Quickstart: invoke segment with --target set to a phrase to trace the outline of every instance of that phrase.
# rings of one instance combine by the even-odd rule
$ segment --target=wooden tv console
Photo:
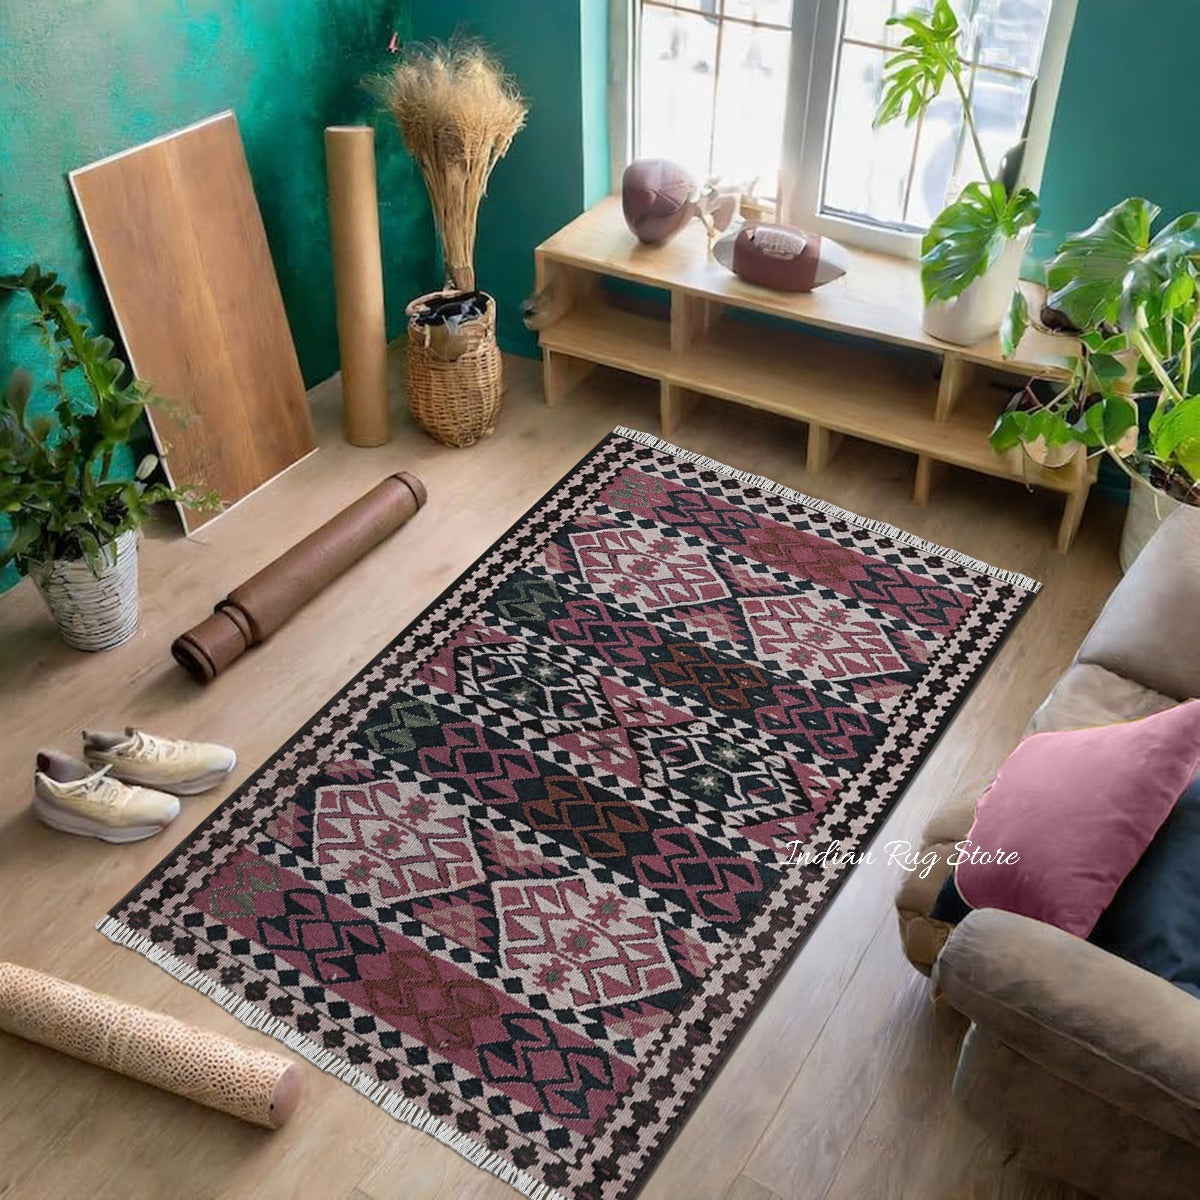
[[[875,253],[851,251],[848,274],[808,295],[785,294],[743,283],[710,257],[703,228],[695,221],[665,246],[641,246],[626,229],[617,197],[606,198],[541,244],[535,252],[538,289],[552,285],[553,310],[563,314],[541,332],[546,403],[554,405],[595,365],[602,364],[659,381],[662,436],[673,437],[694,394],[704,394],[788,416],[808,424],[806,469],[815,473],[825,468],[845,434],[916,454],[914,499],[926,503],[937,468],[946,463],[1000,479],[1055,491],[1065,496],[1057,547],[1067,551],[1079,525],[1096,469],[1081,453],[1066,467],[1051,469],[1034,464],[1020,449],[1001,457],[990,448],[987,435],[1008,397],[988,382],[1002,375],[1011,395],[1023,377],[1064,378],[1075,342],[1030,330],[1013,359],[1004,360],[996,338],[968,347],[950,346],[922,332],[919,264]],[[604,283],[606,276],[664,290],[669,296],[669,320],[618,306]],[[762,313],[793,325],[876,341],[874,348],[774,322],[738,320],[738,313]],[[1041,305],[1039,291],[1030,285],[1031,305]]]

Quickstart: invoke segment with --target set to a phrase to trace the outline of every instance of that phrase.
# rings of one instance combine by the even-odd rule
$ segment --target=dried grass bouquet
[[[381,98],[397,123],[406,146],[423,173],[440,237],[448,288],[467,291],[475,287],[473,257],[478,211],[492,169],[507,151],[515,134],[522,128],[529,107],[514,81],[479,43],[458,40],[406,47],[394,68],[375,82]]]

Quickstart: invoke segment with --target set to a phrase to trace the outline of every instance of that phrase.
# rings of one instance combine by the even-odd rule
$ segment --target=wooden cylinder
[[[271,1052],[252,1048],[223,1036],[12,963],[0,963],[0,1029],[79,1059],[144,1082],[266,1128],[279,1128],[298,1106],[303,1079],[297,1064]]]
[[[352,445],[368,447],[386,443],[390,437],[387,388],[387,355],[373,129],[366,126],[335,126],[325,128],[328,199],[337,307],[337,322],[343,394],[344,439]]]

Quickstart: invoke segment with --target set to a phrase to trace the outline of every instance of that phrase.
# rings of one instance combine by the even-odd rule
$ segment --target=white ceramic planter
[[[105,561],[97,577],[83,560],[58,560],[39,566],[31,572],[57,624],[63,640],[71,647],[87,651],[98,651],[114,647],[129,639],[137,629],[139,618],[137,531],[127,531],[104,550]]]
[[[1134,477],[1131,482],[1129,503],[1124,524],[1119,553],[1121,569],[1127,572],[1150,538],[1171,513],[1182,506],[1181,502],[1158,490],[1139,477]]]
[[[929,335],[956,345],[971,345],[997,334],[1009,308],[1019,277],[1021,264],[1033,231],[1030,227],[1008,242],[1002,255],[985,274],[973,282],[958,296],[948,301],[936,301],[925,304],[922,329]]]

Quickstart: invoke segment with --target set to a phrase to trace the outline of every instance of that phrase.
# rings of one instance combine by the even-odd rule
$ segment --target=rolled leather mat
[[[322,589],[409,520],[426,502],[426,490],[419,479],[408,472],[399,472],[388,477],[218,602],[212,615],[173,641],[173,657],[201,683],[212,680],[252,646],[264,641]]]
[[[157,1087],[260,1126],[275,1129],[286,1123],[298,1104],[304,1078],[299,1065],[271,1052],[251,1048],[220,1035],[12,963],[0,963],[0,1029],[82,1060]]]

